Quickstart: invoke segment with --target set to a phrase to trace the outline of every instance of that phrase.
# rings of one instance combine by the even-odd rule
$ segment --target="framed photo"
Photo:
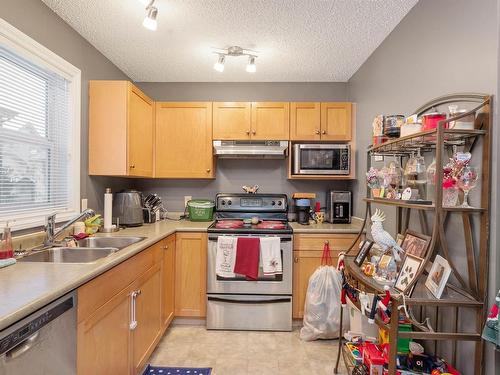
[[[400,233],[398,233],[396,239],[396,243],[397,241],[398,246],[401,246],[403,242],[404,238],[404,235]]]
[[[354,258],[354,262],[357,266],[361,266],[369,252],[370,249],[373,245],[375,243],[369,240],[365,240],[362,244],[358,253],[355,259]]]
[[[451,273],[451,268],[447,260],[439,255],[437,255],[435,259],[425,283],[425,285],[437,299],[441,298],[444,288],[446,284]]]
[[[425,258],[431,239],[431,237],[409,230],[407,230],[404,237],[401,247],[405,252],[406,254],[418,257],[419,258]]]
[[[407,254],[401,268],[400,272],[397,277],[394,287],[398,290],[404,293],[409,291],[408,286],[415,278],[420,267],[423,261],[423,260],[413,255]]]

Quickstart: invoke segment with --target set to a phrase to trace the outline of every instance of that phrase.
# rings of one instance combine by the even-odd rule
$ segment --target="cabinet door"
[[[135,307],[137,326],[132,332],[133,338],[132,344],[133,348],[133,353],[132,357],[133,363],[133,373],[138,374],[142,369],[150,355],[154,349],[161,336],[161,265],[157,264],[141,276],[134,285],[134,290],[138,291]]]
[[[289,102],[252,102],[251,134],[251,138],[255,140],[289,140]]]
[[[164,328],[168,327],[174,316],[175,300],[174,295],[175,297],[175,235],[171,235],[166,240],[162,242],[163,250],[162,286],[162,323]]]
[[[347,141],[351,140],[351,119],[352,103],[343,103],[345,102],[338,103],[332,102],[330,103],[321,103],[321,140],[342,141]]]
[[[129,328],[130,320],[131,303],[130,290],[126,288],[116,295],[86,319],[78,324],[77,361],[78,375],[97,375],[120,374],[130,374],[130,363],[129,359],[130,341],[130,332]]]
[[[293,296],[292,311],[292,315],[295,320],[303,317],[306,294],[310,277],[321,264],[322,251],[310,251],[306,252],[298,251],[294,251],[293,285],[292,298]]]
[[[319,102],[294,102],[290,104],[290,140],[320,140],[321,123],[320,108],[321,106]]]
[[[132,176],[153,177],[153,122],[154,118],[153,105],[153,101],[145,95],[138,89],[130,83],[130,88],[128,96],[128,167],[129,171],[128,175]]]
[[[205,317],[206,313],[206,272],[207,250],[207,233],[176,233],[175,276],[175,316],[188,317]]]
[[[213,140],[245,140],[250,138],[250,129],[251,125],[250,121],[251,117],[251,102],[213,102]]]
[[[156,120],[155,177],[164,178],[214,178],[212,143],[212,104],[208,102],[162,102],[156,104]]]

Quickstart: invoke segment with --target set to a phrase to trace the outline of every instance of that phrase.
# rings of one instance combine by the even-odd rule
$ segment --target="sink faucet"
[[[87,219],[95,215],[95,211],[91,209],[86,209],[72,219],[63,224],[57,231],[55,228],[55,219],[56,215],[55,213],[47,216],[46,221],[45,229],[46,235],[44,242],[44,247],[50,247],[54,245],[54,241],[59,235],[73,224],[78,221]]]

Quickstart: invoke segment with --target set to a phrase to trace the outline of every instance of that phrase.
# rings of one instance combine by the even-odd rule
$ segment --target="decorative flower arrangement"
[[[380,188],[379,178],[378,180],[379,172],[377,168],[371,167],[367,173],[366,174],[367,183],[368,187],[372,189],[376,188]]]

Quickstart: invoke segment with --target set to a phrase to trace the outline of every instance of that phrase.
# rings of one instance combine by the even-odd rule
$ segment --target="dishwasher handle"
[[[36,332],[24,340],[15,347],[6,352],[5,355],[6,360],[12,360],[17,358],[31,349],[37,342],[39,337],[39,332],[41,331],[36,331]]]

